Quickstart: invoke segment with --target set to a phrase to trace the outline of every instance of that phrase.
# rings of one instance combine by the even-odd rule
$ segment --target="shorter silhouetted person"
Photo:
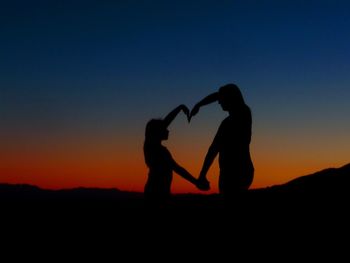
[[[253,181],[254,173],[254,168],[250,154],[250,146],[252,130],[252,121],[251,110],[246,104],[239,88],[234,84],[228,84],[221,87],[218,92],[210,94],[195,105],[190,114],[189,119],[198,113],[200,107],[216,101],[220,104],[223,110],[228,112],[229,116],[224,119],[220,125],[211,145],[210,146],[207,153],[198,179],[203,183],[207,182],[206,176],[208,171],[216,156],[219,155],[219,166],[220,170],[219,179],[219,190],[226,200],[232,200],[240,196],[248,190]]]
[[[168,139],[169,130],[167,129],[170,124],[181,110],[189,117],[189,109],[184,105],[180,105],[173,110],[163,119],[151,119],[146,126],[144,146],[144,153],[145,161],[149,169],[148,178],[144,188],[144,195],[147,201],[152,204],[163,204],[168,201],[171,195],[171,185],[173,177],[173,171],[195,185],[202,190],[209,190],[209,183],[203,182],[200,184],[198,180],[194,177],[183,167],[176,163],[168,149],[162,145],[162,141]]]

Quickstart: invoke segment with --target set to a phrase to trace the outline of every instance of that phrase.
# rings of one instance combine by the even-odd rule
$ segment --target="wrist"
[[[201,172],[198,179],[201,180],[206,180],[206,173],[203,173]]]

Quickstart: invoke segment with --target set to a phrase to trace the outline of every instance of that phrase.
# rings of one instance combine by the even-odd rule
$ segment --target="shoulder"
[[[231,124],[234,120],[235,119],[231,116],[226,117],[222,122],[221,121],[220,127],[224,126],[231,125]]]
[[[244,113],[251,115],[251,110],[249,106],[248,105],[244,105],[243,110]]]
[[[161,151],[163,155],[169,158],[172,158],[170,151],[164,146],[161,146]]]
[[[252,115],[250,107],[246,105],[245,108],[245,118],[249,120],[249,122],[252,122]]]
[[[245,121],[249,120],[251,121],[252,116],[250,107],[246,105],[245,105],[241,107],[238,112],[237,117],[237,118],[241,119]]]
[[[230,116],[226,117],[220,124],[218,129],[218,133],[222,133],[225,129],[226,130],[233,125],[233,118]]]

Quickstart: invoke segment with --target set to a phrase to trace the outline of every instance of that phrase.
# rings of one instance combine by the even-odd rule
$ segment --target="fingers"
[[[190,112],[187,106],[183,105],[182,109],[184,113],[188,116]]]
[[[182,111],[183,111],[187,118],[188,122],[190,122],[193,116],[194,116],[199,112],[199,108],[198,106],[194,106],[192,110],[190,111],[188,107],[186,105],[182,104],[181,107]]]
[[[210,184],[208,180],[204,179],[199,179],[197,182],[197,188],[203,191],[206,191],[210,190]]]
[[[186,105],[182,104],[181,106],[181,110],[183,111],[187,118],[188,122],[190,122],[190,111]]]
[[[189,122],[191,121],[191,117],[189,113],[185,116],[187,116],[188,123]]]
[[[199,107],[195,106],[194,106],[191,111],[189,116],[189,120],[190,119],[198,113],[199,109]]]

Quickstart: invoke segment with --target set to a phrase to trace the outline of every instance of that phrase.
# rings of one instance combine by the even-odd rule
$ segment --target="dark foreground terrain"
[[[281,211],[294,213],[316,211],[341,210],[343,206],[347,207],[349,203],[350,163],[342,167],[326,169],[313,174],[299,177],[284,184],[265,188],[249,190],[247,194],[235,202],[226,204],[218,194],[178,194],[173,196],[173,200],[166,204],[160,206],[155,209],[150,207],[145,203],[142,193],[121,191],[117,189],[82,188],[59,190],[46,190],[30,185],[0,184],[0,201],[4,208],[20,213],[32,209],[36,209],[64,211],[75,213],[82,212],[86,210],[100,209],[112,214],[134,213],[138,214],[163,213],[179,213],[183,212],[192,214],[203,213],[207,214],[216,213],[234,213],[236,209],[251,213],[265,211],[273,212]]]
[[[41,189],[34,186],[0,184],[0,194],[2,239],[5,245],[3,251],[8,247],[22,247],[33,246],[40,247],[47,246],[64,254],[83,246],[82,254],[94,251],[98,247],[107,247],[119,255],[127,252],[128,259],[146,257],[142,249],[147,249],[150,259],[169,260],[158,255],[160,250],[173,256],[189,253],[197,259],[206,260],[206,253],[225,251],[231,256],[241,253],[246,256],[256,253],[255,249],[264,248],[264,252],[274,250],[268,259],[277,251],[283,251],[289,258],[294,254],[309,254],[313,257],[322,258],[321,253],[334,249],[341,250],[349,234],[349,196],[350,164],[338,168],[332,168],[301,177],[281,185],[260,189],[253,189],[234,203],[227,203],[216,194],[210,195],[187,194],[175,195],[171,202],[163,206],[154,208],[145,204],[142,193],[126,192],[115,189],[89,189],[83,188],[54,191]],[[340,255],[339,250],[336,254],[332,254],[333,260]],[[227,258],[226,254],[216,254],[216,256]],[[316,243],[316,249],[311,249]],[[249,249],[245,252],[240,249]]]

